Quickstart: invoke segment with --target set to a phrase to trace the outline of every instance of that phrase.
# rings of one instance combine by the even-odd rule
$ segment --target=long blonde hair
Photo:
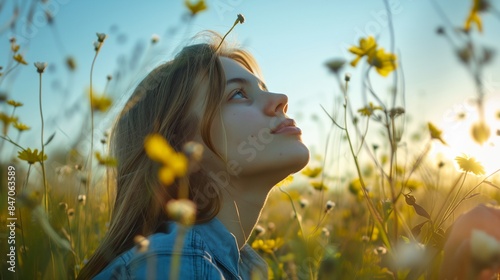
[[[152,133],[158,133],[164,136],[175,150],[181,151],[184,144],[193,139],[198,128],[203,140],[208,148],[220,156],[219,152],[215,151],[211,138],[211,124],[219,113],[225,88],[225,75],[219,57],[228,57],[240,63],[251,72],[260,76],[258,67],[254,59],[248,52],[235,48],[230,48],[223,43],[220,47],[221,37],[216,34],[211,36],[214,42],[187,46],[177,54],[174,59],[161,65],[148,74],[135,90],[117,119],[111,135],[111,152],[119,162],[116,172],[116,182],[117,194],[109,229],[100,245],[80,272],[78,279],[90,279],[104,269],[113,259],[133,246],[133,238],[137,235],[147,236],[153,234],[168,218],[163,208],[169,200],[177,198],[179,186],[176,182],[171,186],[165,187],[159,181],[156,175],[156,165],[145,154],[143,146],[145,137]],[[220,209],[221,201],[217,188],[202,171],[188,176],[189,197],[197,206],[197,224],[215,218]],[[201,93],[202,84],[208,88],[205,98],[205,109],[201,120],[194,112],[193,105],[196,95]]]

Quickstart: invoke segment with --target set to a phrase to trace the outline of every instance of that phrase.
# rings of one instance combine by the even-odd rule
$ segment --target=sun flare
[[[469,157],[473,157],[484,166],[487,176],[500,169],[500,161],[499,157],[500,153],[500,119],[498,115],[500,106],[500,100],[492,100],[486,104],[485,113],[485,118],[484,123],[489,127],[489,136],[485,142],[480,144],[475,141],[473,135],[473,127],[479,123],[480,119],[477,111],[472,108],[461,104],[460,109],[454,110],[454,118],[448,115],[441,126],[443,130],[443,137],[449,145],[435,145],[432,152],[436,155],[441,155],[448,159],[452,160],[461,155],[465,155]],[[458,165],[455,164],[458,170]]]

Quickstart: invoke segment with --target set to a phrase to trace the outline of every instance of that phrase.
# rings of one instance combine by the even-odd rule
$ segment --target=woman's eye
[[[245,92],[240,89],[236,90],[232,93],[232,94],[230,98],[230,100],[235,99],[247,99],[247,97],[245,93]]]

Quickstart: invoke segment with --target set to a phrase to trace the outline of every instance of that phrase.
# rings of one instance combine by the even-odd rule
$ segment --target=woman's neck
[[[240,249],[244,246],[257,222],[268,195],[270,189],[272,188],[273,184],[261,182],[248,182],[248,179],[244,184],[236,182],[228,186],[224,186],[223,192],[222,207],[217,216],[217,217],[231,233],[235,236]]]

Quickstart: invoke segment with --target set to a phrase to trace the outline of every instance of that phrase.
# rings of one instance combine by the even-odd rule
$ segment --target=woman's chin
[[[297,172],[301,170],[308,164],[310,157],[309,149],[305,145],[301,143],[302,144],[296,147],[292,151],[287,154],[286,159],[283,159],[281,163],[276,163],[276,166],[283,165],[283,169],[286,170],[286,174],[292,174]]]
[[[310,159],[310,156],[309,149],[303,144],[301,148],[298,148],[295,160],[294,159],[295,164],[296,162],[294,170],[290,173],[295,173],[299,171],[305,167],[308,163]]]

